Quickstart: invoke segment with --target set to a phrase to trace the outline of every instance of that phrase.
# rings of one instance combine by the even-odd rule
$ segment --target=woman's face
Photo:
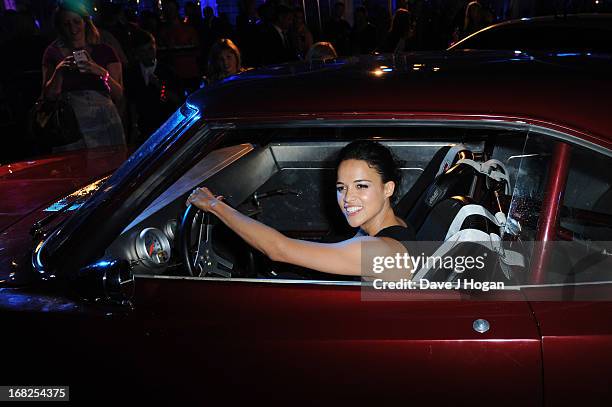
[[[225,75],[232,75],[238,73],[238,63],[235,53],[229,50],[225,49],[220,53],[220,66],[222,70]]]
[[[64,35],[67,39],[73,43],[83,41],[85,38],[85,23],[82,17],[74,12],[68,11],[63,11],[60,16],[60,26],[62,30]]]
[[[367,231],[367,226],[372,222],[376,223],[384,216],[383,211],[393,193],[394,185],[392,181],[383,184],[381,175],[364,160],[349,159],[340,163],[337,172],[337,200],[339,206],[351,227],[361,227]]]

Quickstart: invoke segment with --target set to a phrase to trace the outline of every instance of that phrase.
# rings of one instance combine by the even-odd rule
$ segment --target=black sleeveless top
[[[407,245],[403,242],[411,242],[416,240],[416,235],[412,227],[409,225],[406,227],[399,225],[393,225],[385,228],[379,231],[374,237],[384,237],[391,238],[398,241],[405,246]]]

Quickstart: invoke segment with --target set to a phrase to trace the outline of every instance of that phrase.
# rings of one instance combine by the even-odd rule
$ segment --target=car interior
[[[439,268],[420,268],[412,278],[451,282],[461,277],[516,285],[526,283],[552,152],[552,143],[544,137],[516,130],[441,128],[346,128],[342,129],[285,128],[240,129],[228,131],[220,146],[194,165],[132,222],[106,251],[105,259],[128,259],[135,274],[176,277],[266,279],[313,281],[360,281],[359,277],[338,276],[272,261],[252,248],[215,218],[195,212],[186,214],[186,198],[196,186],[205,186],[241,212],[278,230],[290,237],[325,243],[338,242],[355,236],[356,231],[349,227],[337,205],[335,188],[335,156],[342,147],[354,139],[372,138],[388,146],[401,163],[402,181],[394,203],[395,213],[415,229],[417,240],[410,245],[415,253],[452,255],[483,252],[490,253],[485,272],[458,273]],[[605,266],[611,261],[606,243],[610,235],[610,181],[605,168],[600,168],[594,176],[588,149],[577,149],[568,178],[567,191],[561,213],[558,248],[553,251],[547,283],[563,283],[608,279]],[[186,267],[189,258],[193,267]]]
[[[359,281],[359,277],[337,276],[272,261],[252,248],[214,217],[195,213],[186,217],[186,198],[194,187],[205,186],[241,212],[278,230],[290,237],[319,242],[337,242],[354,236],[356,231],[349,227],[337,205],[335,187],[335,156],[341,148],[353,139],[372,138],[388,146],[401,163],[402,181],[395,204],[396,213],[415,229],[418,242],[431,242],[417,247],[431,255],[446,242],[454,242],[443,249],[448,254],[478,250],[492,252],[486,274],[470,276],[484,281],[494,279],[515,283],[522,281],[528,268],[523,251],[530,249],[520,241],[533,239],[537,221],[537,205],[541,200],[534,191],[541,190],[546,175],[547,145],[537,145],[530,151],[525,132],[514,130],[445,128],[398,128],[380,129],[347,127],[343,129],[296,128],[292,129],[240,129],[228,131],[219,147],[194,165],[132,222],[106,251],[105,258],[130,260],[134,273],[155,276],[334,281]],[[445,281],[468,276],[446,270],[418,270],[416,277]],[[507,244],[512,255],[505,256],[504,248]],[[192,267],[186,267],[187,259],[193,260]],[[512,199],[513,194],[520,199],[520,205]],[[539,175],[527,174],[533,170]]]

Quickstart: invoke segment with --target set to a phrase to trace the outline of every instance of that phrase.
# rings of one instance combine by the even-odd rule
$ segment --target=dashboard
[[[204,184],[216,193],[223,195],[228,203],[235,206],[246,200],[277,171],[277,167],[269,149],[256,149],[250,144],[242,144],[215,150],[194,166],[163,193],[126,227],[120,235],[107,249],[104,258],[109,259],[124,259],[129,261],[135,274],[164,274],[173,273],[173,269],[183,269],[178,247],[178,237],[180,221],[185,210],[187,197],[193,189]],[[198,228],[192,226],[192,242],[197,236]]]

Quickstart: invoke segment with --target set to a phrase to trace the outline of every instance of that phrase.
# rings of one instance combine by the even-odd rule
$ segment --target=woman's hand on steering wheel
[[[191,204],[202,210],[206,212],[211,212],[212,208],[218,204],[222,199],[223,201],[223,196],[219,196],[215,197],[207,187],[203,187],[201,188],[195,188],[189,196],[186,203],[187,205]]]
[[[233,263],[217,254],[213,246],[213,227],[211,220],[213,215],[208,215],[214,206],[218,204],[223,197],[215,197],[208,188],[195,188],[186,201],[187,207],[181,219],[178,237],[178,248],[189,275],[203,277],[211,274],[229,278],[234,267]],[[191,242],[192,230],[195,226],[197,233],[195,242]],[[193,222],[198,219],[197,223]]]

